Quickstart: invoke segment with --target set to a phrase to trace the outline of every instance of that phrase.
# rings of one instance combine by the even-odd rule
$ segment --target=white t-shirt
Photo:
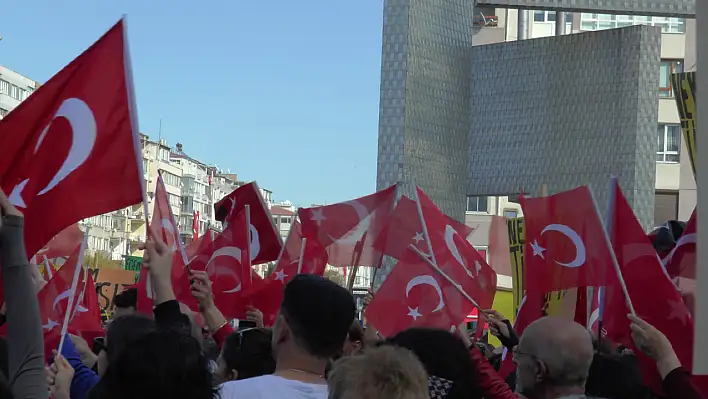
[[[313,384],[290,380],[277,376],[271,375],[267,375],[248,379],[227,382],[221,385],[221,399],[327,399],[328,395],[328,390],[327,385],[321,384]]]

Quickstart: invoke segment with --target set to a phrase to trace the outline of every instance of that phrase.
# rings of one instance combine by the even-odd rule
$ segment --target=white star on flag
[[[408,315],[412,317],[413,317],[414,320],[417,320],[418,317],[422,317],[422,314],[418,312],[418,307],[414,308],[409,307],[409,311]]]
[[[311,216],[311,220],[316,222],[318,226],[320,226],[322,221],[326,220],[326,218],[323,214],[323,210],[321,209],[315,209],[314,211],[313,209]]]
[[[545,259],[543,253],[546,249],[540,246],[536,240],[534,240],[531,245],[533,252],[533,256],[539,256],[543,259]]]
[[[424,239],[422,233],[416,233],[416,234],[413,238],[413,239],[416,243],[417,244]]]
[[[59,325],[56,321],[49,319],[48,320],[47,324],[43,325],[42,327],[47,330],[51,330],[55,327]]]
[[[283,272],[285,271],[281,270],[275,272],[276,276],[275,278],[280,281],[284,283],[285,278],[289,276]]]

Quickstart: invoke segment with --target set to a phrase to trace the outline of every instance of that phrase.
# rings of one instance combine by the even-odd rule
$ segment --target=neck
[[[580,395],[584,395],[585,391],[584,387],[550,387],[546,393],[543,397],[547,399],[554,399],[563,398],[567,396]]]
[[[306,353],[298,348],[279,348],[276,358],[276,367],[275,374],[285,378],[304,382],[317,383],[323,383],[324,379],[324,375],[327,363],[327,359],[323,359],[317,358]]]

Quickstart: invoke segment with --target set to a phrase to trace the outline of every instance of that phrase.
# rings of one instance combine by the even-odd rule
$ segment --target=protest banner
[[[671,74],[672,87],[678,110],[684,140],[686,144],[693,173],[695,178],[696,170],[696,100],[695,96],[696,92],[696,81],[695,72]]]
[[[127,287],[135,284],[135,271],[121,269],[119,268],[103,268],[99,269],[95,269],[95,285],[102,314],[113,312],[115,296]]]

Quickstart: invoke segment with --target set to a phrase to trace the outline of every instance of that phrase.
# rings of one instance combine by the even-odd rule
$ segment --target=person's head
[[[321,362],[323,370],[328,358],[338,355],[341,351],[355,315],[355,305],[353,297],[346,289],[323,277],[314,275],[302,274],[295,277],[285,286],[280,311],[276,319],[273,330],[273,346],[277,361],[282,357],[291,357],[315,359]]]
[[[275,371],[275,361],[272,355],[272,349],[271,344],[272,334],[270,330],[258,328],[246,329],[232,333],[225,340],[220,354],[217,361],[217,365],[216,376],[219,382],[225,382],[233,380],[240,380],[264,375],[271,374]]]
[[[114,317],[119,317],[121,316],[135,314],[137,306],[137,288],[129,288],[124,290],[117,295],[114,300],[115,308],[114,313]]]
[[[97,366],[99,375],[103,375],[109,364],[113,361],[134,342],[155,328],[155,323],[153,319],[139,314],[135,314],[118,317],[113,319],[106,329],[106,333],[103,344],[105,348],[98,354],[98,362]]]
[[[584,393],[584,389],[593,357],[593,346],[591,336],[583,326],[571,320],[560,317],[545,317],[535,321],[526,328],[518,345],[514,350],[513,359],[517,366],[517,391],[526,397],[532,399]]]
[[[346,340],[345,339],[344,345],[342,351],[342,356],[349,356],[356,355],[362,352],[364,348],[364,331],[359,321],[355,319],[352,323]]]
[[[429,377],[437,381],[442,381],[446,384],[450,384],[447,388],[447,399],[473,399],[482,397],[481,392],[474,377],[476,373],[476,369],[470,358],[469,353],[462,340],[451,333],[443,330],[420,328],[412,328],[403,331],[388,339],[384,344],[391,344],[406,348],[413,352],[423,365]]]
[[[197,314],[190,309],[186,304],[180,303],[180,310],[186,317],[189,321],[189,334],[193,337],[202,345],[204,341],[204,338],[201,325],[197,322],[196,318]]]
[[[429,399],[427,373],[415,355],[408,350],[394,346],[381,346],[381,347],[369,349],[359,356],[348,356],[337,361],[334,365],[328,379],[329,399]]]
[[[643,384],[642,378],[637,359],[634,355],[621,355],[597,353],[594,356],[585,387],[585,392],[587,396],[604,398],[609,399],[642,399],[647,398],[648,390]]]
[[[217,393],[213,378],[208,365],[208,361],[199,344],[193,337],[174,330],[155,330],[141,336],[126,347],[109,365],[104,375],[89,396],[90,398],[113,399],[151,399],[156,398],[193,399],[210,399],[216,397]]]

